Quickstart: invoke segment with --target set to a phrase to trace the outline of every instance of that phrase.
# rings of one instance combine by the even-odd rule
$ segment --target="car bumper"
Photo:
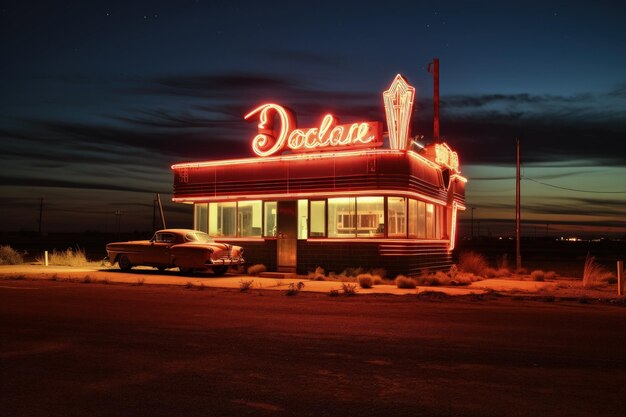
[[[210,260],[206,262],[206,266],[221,265],[243,265],[245,262],[244,258],[224,258],[220,259]]]

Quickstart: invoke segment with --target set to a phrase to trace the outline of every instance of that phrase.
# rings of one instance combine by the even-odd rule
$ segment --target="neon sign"
[[[459,160],[457,152],[452,151],[450,147],[445,143],[441,144],[435,144],[435,162],[441,165],[449,168],[455,171],[459,172]]]
[[[415,88],[409,85],[402,76],[398,74],[388,89],[383,94],[383,98],[387,120],[389,135],[390,148],[404,150],[408,148],[409,142],[409,131],[413,108],[415,93]]]
[[[290,149],[294,152],[302,152],[331,149],[339,147],[346,149],[365,147],[373,147],[382,145],[382,124],[378,122],[362,122],[350,124],[339,125],[337,119],[331,114],[324,115],[319,127],[300,129],[296,128],[296,119],[292,111],[277,104],[269,103],[258,107],[244,116],[245,121],[258,117],[258,134],[253,138],[252,145],[253,151],[258,155],[263,157],[272,155],[286,148]],[[278,129],[275,129],[275,119],[278,119]]]

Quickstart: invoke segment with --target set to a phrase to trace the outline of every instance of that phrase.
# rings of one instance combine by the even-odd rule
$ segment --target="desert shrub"
[[[255,276],[257,276],[262,273],[267,271],[267,267],[263,264],[255,264],[249,267],[248,267],[247,271],[248,275]]]
[[[305,285],[303,282],[299,282],[295,283],[291,282],[293,283],[290,283],[287,290],[285,294],[289,296],[294,296],[298,294],[302,289]]]
[[[387,273],[385,269],[383,268],[373,268],[370,273],[373,277],[377,276],[381,278],[381,280],[385,278]]]
[[[494,278],[498,276],[498,270],[488,267],[483,270],[483,272],[482,276],[486,278]]]
[[[528,270],[526,268],[520,267],[522,268],[517,268],[515,271],[515,273],[519,275],[523,275],[528,274]]]
[[[450,268],[448,274],[453,280],[459,272],[459,269],[457,264],[453,264]]]
[[[372,275],[373,283],[373,285],[380,285],[384,283],[384,279],[380,276],[376,275]]]
[[[474,275],[475,274],[467,273],[458,273],[455,278],[450,280],[450,284],[452,285],[463,286],[470,285],[471,283],[480,279],[481,278]]]
[[[325,269],[319,266],[317,267],[316,267],[315,271],[309,272],[307,278],[310,280],[320,281],[324,281],[326,280]]]
[[[89,276],[91,275],[85,275],[82,280],[82,283],[91,283],[95,281]]]
[[[415,289],[417,285],[416,281],[412,278],[407,277],[403,275],[398,275],[395,280],[395,281],[397,288],[410,289]]]
[[[511,272],[508,268],[500,267],[496,272],[496,277],[500,278],[503,277],[507,277],[511,276]]]
[[[21,254],[10,246],[8,245],[2,245],[0,248],[0,264],[10,265],[14,265],[23,264],[24,260]]]
[[[136,282],[133,284],[130,285],[134,286],[140,286],[144,285],[145,281],[145,278],[141,277],[142,278],[138,278]]]
[[[49,264],[59,266],[70,266],[75,267],[87,265],[88,261],[86,257],[84,249],[76,248],[75,250],[71,248],[67,248],[65,251],[61,251],[53,250],[53,251],[49,258]]]
[[[601,265],[595,262],[595,258],[588,253],[585,262],[583,274],[583,286],[588,287],[599,285],[604,281],[608,281],[607,280],[614,275]]]
[[[373,284],[373,278],[371,274],[367,273],[368,274],[361,274],[356,277],[358,283],[361,288],[372,288]]]
[[[344,295],[350,296],[356,294],[357,290],[356,291],[357,286],[356,284],[348,283],[342,283],[342,287],[341,289]]]
[[[470,251],[468,252],[464,252],[459,255],[459,269],[464,272],[468,272],[473,273],[476,275],[483,275],[484,271],[488,266],[487,262],[483,255],[479,254],[475,252]]]
[[[532,280],[537,281],[544,281],[545,279],[545,272],[542,270],[533,270],[530,275]]]
[[[104,277],[101,282],[104,284],[108,285],[109,283],[110,285],[110,279],[108,277]]]
[[[332,297],[336,297],[339,296],[339,290],[335,289],[332,289],[330,290],[328,295]]]
[[[549,271],[545,273],[545,279],[550,280],[554,280],[559,275],[554,271]]]
[[[253,284],[254,280],[240,280],[239,283],[239,290],[242,292],[246,292],[251,289]]]
[[[187,289],[189,289],[193,288],[193,283],[189,281],[187,281],[184,287]]]

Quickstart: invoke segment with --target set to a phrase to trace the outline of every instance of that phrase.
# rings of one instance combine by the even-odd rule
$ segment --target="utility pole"
[[[164,230],[165,229],[167,228],[166,225],[163,208],[160,197],[160,193],[156,193],[156,200],[159,208],[162,226]]]
[[[435,144],[440,142],[439,137],[439,58],[434,58],[433,62],[428,64],[428,72],[433,74],[434,86],[434,98],[433,131],[433,136]]]
[[[520,145],[519,140],[520,139],[516,138],[516,199],[516,267],[518,270],[521,269],[521,262],[520,239],[520,204]]]

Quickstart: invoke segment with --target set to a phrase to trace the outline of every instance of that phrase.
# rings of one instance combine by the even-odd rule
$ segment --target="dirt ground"
[[[378,294],[350,297],[311,292],[289,297],[282,291],[228,289],[178,285],[149,285],[22,278],[0,280],[0,381],[0,414],[10,416],[440,416],[616,416],[622,414],[626,382],[626,311],[622,306],[574,301],[538,302],[538,298],[499,296],[493,293],[446,298],[432,293],[397,296]]]

